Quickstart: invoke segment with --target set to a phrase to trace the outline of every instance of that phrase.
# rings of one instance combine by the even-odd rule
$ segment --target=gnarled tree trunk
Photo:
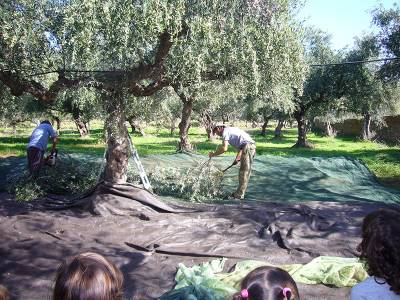
[[[261,135],[264,136],[266,135],[266,131],[268,124],[269,121],[271,117],[271,115],[266,115],[268,114],[263,113],[263,120],[264,122],[261,128]]]
[[[331,137],[335,137],[337,133],[337,132],[333,127],[330,121],[326,121],[325,123],[324,121],[325,129],[325,135]]]
[[[300,107],[294,114],[294,116],[297,122],[298,126],[298,138],[296,144],[292,147],[295,148],[314,148],[313,144],[307,141],[306,135],[307,131],[306,125],[306,119],[305,117],[306,111],[304,107],[300,106]]]
[[[210,111],[206,110],[202,112],[202,122],[204,126],[207,133],[208,140],[210,140],[214,139],[214,136],[212,131],[213,127],[213,122]]]
[[[364,113],[364,117],[362,131],[361,135],[363,140],[370,140],[372,139],[374,135],[372,131],[371,130],[371,115],[368,113],[366,113],[365,115]]]
[[[83,137],[89,135],[89,130],[87,125],[80,117],[76,118],[74,116],[74,121],[77,128],[81,137]]]
[[[278,118],[278,123],[275,129],[274,133],[274,137],[277,138],[281,138],[282,136],[282,129],[284,125],[284,119],[280,118],[279,120]]]
[[[105,108],[107,113],[107,117],[105,123],[105,127],[107,134],[107,142],[106,163],[104,173],[104,180],[107,182],[119,184],[126,183],[127,175],[128,160],[130,155],[130,147],[128,133],[125,123],[125,113],[122,95],[118,92],[109,93],[109,98],[105,99]]]
[[[180,97],[183,103],[182,113],[181,116],[181,120],[179,124],[179,128],[180,140],[178,147],[178,151],[179,150],[189,151],[192,150],[192,144],[191,146],[188,136],[188,132],[191,124],[191,116],[193,109],[193,105],[194,99],[189,97],[186,97],[182,94],[180,94]]]
[[[146,135],[143,128],[140,123],[141,122],[133,117],[128,117],[127,120],[131,127],[132,133],[139,132],[141,136],[145,137],[144,136]]]
[[[177,118],[173,117],[171,118],[170,127],[170,134],[173,135],[176,129],[176,126]]]
[[[263,136],[267,135],[266,134],[266,129],[268,125],[268,120],[264,121],[264,122],[261,128],[261,133],[259,133]]]
[[[61,121],[59,117],[55,116],[52,117],[52,122],[53,124],[56,123],[56,130],[58,131],[59,135],[60,133]]]

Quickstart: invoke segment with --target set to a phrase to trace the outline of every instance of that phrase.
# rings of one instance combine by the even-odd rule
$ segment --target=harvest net
[[[394,203],[400,203],[400,192],[383,186],[377,181],[375,177],[361,161],[345,157],[325,158],[283,157],[264,155],[254,158],[251,176],[245,199],[251,201],[295,202],[304,201],[360,201]],[[181,153],[170,155],[152,155],[142,158],[142,162],[145,168],[154,191],[157,195],[198,202],[222,202],[224,198],[235,190],[238,184],[238,174],[239,166],[235,166],[224,172],[221,172],[233,162],[234,156],[224,156],[213,158],[210,162],[206,156]],[[46,192],[59,194],[64,193],[76,193],[83,192],[90,184],[94,184],[104,164],[103,158],[85,154],[61,154],[60,154],[55,168],[45,167],[41,174],[41,181],[46,187]],[[12,184],[19,182],[20,178],[26,175],[26,158],[11,157],[0,159],[0,167],[1,173],[0,186],[3,190]],[[140,184],[140,180],[134,162],[130,160],[128,171],[128,182]]]

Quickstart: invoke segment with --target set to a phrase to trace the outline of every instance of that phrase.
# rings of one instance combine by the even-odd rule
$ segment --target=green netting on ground
[[[249,200],[287,202],[292,202],[316,200],[321,201],[375,201],[389,203],[400,203],[400,192],[396,190],[387,188],[378,183],[375,177],[361,161],[345,157],[325,158],[283,157],[267,155],[255,157],[248,189],[244,199]],[[198,155],[177,154],[175,155],[152,155],[143,159],[143,163],[149,172],[154,169],[171,167],[184,170],[196,166],[201,162],[207,161],[207,157]],[[228,194],[236,189],[238,182],[238,176],[239,166],[234,166],[223,175],[221,194]],[[229,166],[235,157],[229,156],[222,156],[210,160],[220,171]]]
[[[264,155],[255,158],[251,177],[245,199],[248,200],[286,202],[292,202],[316,200],[321,201],[373,201],[389,203],[400,203],[400,192],[396,190],[387,188],[378,183],[375,177],[361,161],[345,157],[323,158],[283,157]],[[200,155],[178,154],[171,155],[152,155],[142,158],[142,162],[152,182],[154,190],[163,196],[171,196],[177,198],[189,198],[195,184],[198,189],[203,189],[203,195],[196,200],[221,201],[220,197],[234,191],[238,183],[238,174],[239,166],[232,167],[221,177],[221,171],[231,164],[235,157],[229,156],[223,156],[214,158],[207,164],[208,157]],[[26,170],[26,158],[11,157],[0,159],[0,188],[4,190],[8,181],[13,180]],[[90,172],[98,173],[103,163],[103,158],[84,154],[71,154],[63,158],[66,165],[66,157],[77,166],[76,162],[90,163]],[[130,161],[129,174],[129,180],[134,181],[138,179],[134,163]],[[217,182],[222,179],[221,188],[216,184],[209,183],[214,177]],[[62,155],[58,162],[59,166],[63,163]],[[68,168],[59,168],[64,173]],[[184,188],[184,184],[192,186]],[[161,176],[162,180],[157,180]]]

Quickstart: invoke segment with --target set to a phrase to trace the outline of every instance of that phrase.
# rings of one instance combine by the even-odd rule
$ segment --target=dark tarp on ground
[[[87,213],[75,210],[59,211],[43,211],[35,208],[35,204],[29,205],[6,199],[7,194],[1,194],[0,209],[0,281],[11,289],[18,299],[41,299],[49,296],[55,271],[62,258],[84,251],[95,251],[107,256],[122,269],[126,281],[125,290],[128,298],[139,292],[145,300],[157,297],[173,288],[176,268],[180,262],[189,266],[210,260],[210,257],[201,257],[181,256],[139,251],[128,244],[134,244],[149,248],[188,252],[244,257],[249,259],[262,260],[275,265],[299,263],[307,263],[318,255],[354,257],[355,249],[359,241],[361,221],[365,214],[385,205],[374,203],[309,202],[305,205],[270,203],[250,203],[243,205],[194,205],[204,212],[190,213],[160,213],[149,210],[129,216],[94,217]],[[312,285],[299,284],[302,299],[320,299],[320,295],[324,295],[324,299],[346,299],[350,288],[329,288],[322,285]],[[239,259],[232,259],[232,264]]]

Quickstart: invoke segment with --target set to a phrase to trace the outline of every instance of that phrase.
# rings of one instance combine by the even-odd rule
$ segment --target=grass
[[[270,127],[266,137],[259,136],[259,129],[252,129],[248,130],[257,143],[257,155],[267,154],[281,156],[324,157],[334,157],[345,156],[362,160],[382,183],[400,189],[400,147],[393,147],[378,143],[361,141],[355,137],[323,137],[310,133],[307,138],[315,144],[315,149],[292,149],[291,146],[295,144],[297,137],[297,128],[283,129],[283,138],[278,140],[271,137],[274,128]],[[60,143],[58,147],[60,151],[85,153],[99,155],[103,155],[105,145],[102,125],[100,121],[91,124],[91,133],[89,137],[81,138],[71,122],[62,123]],[[179,137],[177,132],[171,136],[168,130],[151,127],[146,128],[147,137],[143,137],[136,135],[132,136],[133,142],[141,156],[153,154],[170,154],[175,153]],[[33,126],[26,125],[19,127],[15,133],[6,128],[0,128],[0,157],[15,156],[26,156],[26,145]],[[214,151],[219,144],[221,140],[207,141],[204,128],[192,127],[190,131],[189,138],[198,153],[206,155],[210,151]],[[227,155],[235,155],[234,150],[230,147]]]

